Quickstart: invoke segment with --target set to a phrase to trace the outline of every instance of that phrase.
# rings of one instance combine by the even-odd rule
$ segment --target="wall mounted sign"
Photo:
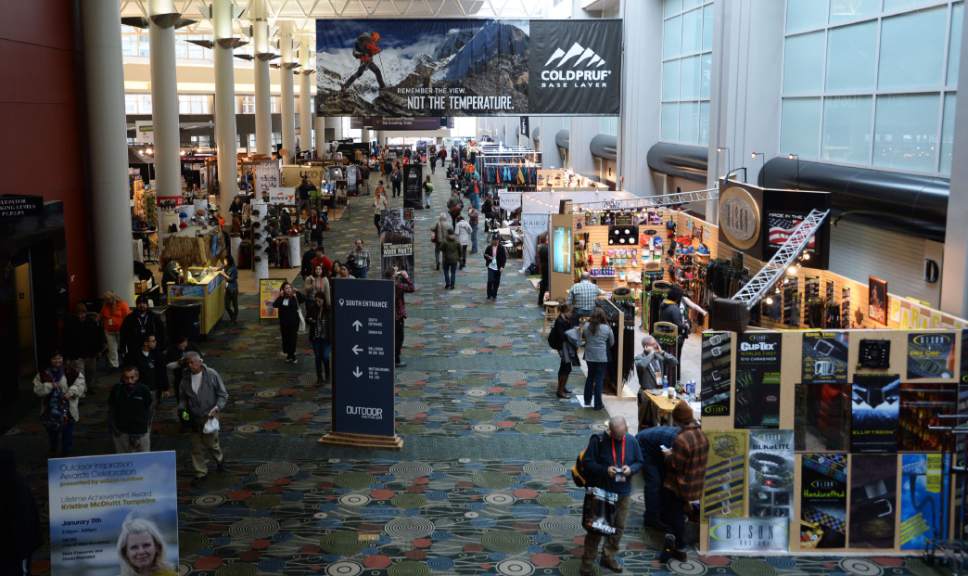
[[[721,186],[719,205],[719,227],[721,238],[734,248],[745,252],[755,250],[760,244],[760,236],[762,213],[761,214],[762,194],[758,198],[746,187],[724,182]],[[754,257],[758,257],[758,250],[748,253]]]
[[[801,550],[844,548],[846,544],[847,468],[847,458],[846,454],[825,453],[823,454],[803,454],[801,462],[801,499],[800,544]]]
[[[735,422],[735,428],[779,428],[781,335],[778,333],[762,333],[748,332],[737,336]]]
[[[701,381],[700,399],[702,416],[730,416],[731,393],[732,334],[728,332],[704,332],[702,336]]]
[[[789,544],[789,518],[730,518],[714,517],[710,519],[709,532],[709,551],[717,554],[753,552],[759,553],[766,552],[784,552],[788,550]]]
[[[710,431],[706,433],[709,446],[702,499],[701,515],[704,520],[713,517],[741,517],[744,513],[747,490],[746,484],[747,480],[746,456],[747,450],[747,431]]]
[[[43,209],[43,198],[40,196],[16,195],[2,195],[0,198],[0,220],[14,219],[38,215]]]

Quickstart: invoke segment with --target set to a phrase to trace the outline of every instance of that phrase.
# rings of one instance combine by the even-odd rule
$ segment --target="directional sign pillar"
[[[333,380],[331,432],[320,438],[319,443],[389,449],[401,449],[404,441],[395,433],[394,394],[395,291],[393,282],[388,280],[337,279],[332,282],[334,336],[332,362]]]

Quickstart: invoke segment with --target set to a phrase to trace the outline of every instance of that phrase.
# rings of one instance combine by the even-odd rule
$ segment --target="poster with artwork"
[[[749,516],[756,518],[793,518],[793,494],[795,470],[794,459],[794,435],[792,430],[750,430],[749,435],[749,492]]]
[[[736,375],[735,428],[779,428],[781,334],[773,332],[762,333],[748,332],[737,336]]]
[[[844,548],[846,544],[847,480],[847,454],[825,453],[822,454],[803,454],[801,461],[801,503],[800,534],[799,538],[801,550]]]
[[[264,278],[259,280],[259,319],[274,319],[278,317],[278,310],[272,306],[281,291],[282,284],[287,280],[283,279]]]
[[[818,384],[796,383],[795,390],[796,396],[794,426],[797,450],[809,452],[832,451],[848,451],[850,446],[851,410],[851,392],[852,388],[850,384]]]
[[[815,384],[836,384],[847,383],[848,379],[847,363],[848,359],[848,334],[844,332],[807,332],[803,334],[802,367],[801,382]]]
[[[176,461],[175,451],[164,451],[49,459],[48,464],[48,488],[50,507],[50,572],[55,576],[112,576],[137,573],[174,574],[179,562]]]
[[[701,379],[700,395],[702,416],[729,416],[731,400],[731,370],[732,336],[730,332],[704,332],[702,336]]]
[[[414,227],[413,210],[409,208],[393,208],[383,211],[380,226],[380,235],[382,278],[387,279],[392,279],[394,271],[406,271],[413,282],[415,280],[414,259]]]
[[[923,379],[951,379],[955,377],[955,356],[954,351],[956,338],[954,333],[934,332],[930,333],[908,333],[907,376],[908,380]]]
[[[268,199],[271,189],[281,187],[281,172],[278,162],[271,160],[265,160],[254,165],[253,176],[254,191],[257,199]]]
[[[900,396],[898,449],[902,451],[920,452],[931,451],[952,451],[954,435],[939,433],[931,429],[934,426],[949,426],[953,422],[944,416],[958,413],[957,390],[957,383],[948,383],[902,382]]]
[[[946,538],[948,525],[949,455],[940,453],[934,454],[903,454],[902,460],[900,539],[900,549],[905,550],[920,550],[928,547],[929,542]]]
[[[856,453],[886,452],[897,453],[897,431],[899,415],[901,385],[899,375],[863,375],[857,374],[852,387],[851,440],[851,452]]]
[[[711,431],[706,433],[709,446],[702,499],[701,516],[703,520],[713,517],[741,517],[744,513],[746,494],[746,469],[747,431]]]
[[[887,281],[870,275],[869,280],[868,303],[868,316],[872,321],[887,326],[888,299],[888,286]]]
[[[848,535],[848,546],[854,548],[888,549],[894,547],[895,533],[895,521],[897,502],[897,455],[867,454],[853,454],[850,458],[850,511]]]

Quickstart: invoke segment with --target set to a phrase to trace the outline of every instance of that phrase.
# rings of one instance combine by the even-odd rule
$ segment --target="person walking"
[[[400,270],[394,265],[393,272],[393,276],[395,288],[395,363],[396,367],[401,368],[407,365],[401,361],[401,355],[404,338],[405,321],[407,317],[407,313],[405,301],[405,294],[415,292],[415,287],[406,270]]]
[[[679,430],[677,426],[654,426],[640,431],[636,436],[643,458],[644,496],[645,509],[644,516],[644,526],[668,532],[669,527],[661,522],[660,518],[662,485],[665,477],[663,447],[672,447]]]
[[[144,339],[141,349],[132,352],[124,359],[124,365],[136,368],[138,372],[138,380],[154,393],[155,400],[155,406],[159,406],[162,398],[170,396],[169,389],[169,384],[166,355],[157,347],[157,338],[152,334],[148,334]]]
[[[437,152],[438,160],[442,168],[446,165],[448,155],[445,147],[442,146]]]
[[[561,399],[567,398],[571,392],[566,385],[573,368],[580,365],[576,343],[568,337],[567,333],[578,325],[577,319],[572,310],[567,304],[561,304],[558,309],[559,313],[550,331],[548,340],[552,347],[558,351],[560,359],[560,364],[557,376],[557,385],[556,396]]]
[[[310,343],[314,353],[315,368],[317,379],[316,383],[319,387],[328,380],[330,355],[331,351],[329,339],[329,305],[325,294],[318,290],[311,301],[307,303],[307,320]]]
[[[423,184],[423,191],[425,207],[427,209],[431,208],[430,199],[431,196],[434,191],[434,186],[431,180],[431,176],[427,176]]]
[[[614,523],[615,532],[607,537],[597,532],[590,531],[586,533],[579,575],[590,576],[595,574],[594,563],[603,540],[604,544],[601,554],[600,565],[614,572],[623,572],[623,567],[616,557],[625,528],[631,497],[631,480],[641,469],[643,462],[639,446],[635,438],[629,433],[626,420],[620,416],[614,416],[609,420],[608,433],[604,438],[590,440],[583,459],[583,464],[595,486],[619,496],[615,504]]]
[[[437,165],[438,158],[435,151],[431,149],[429,156],[429,161],[432,174],[435,174],[436,165]]]
[[[484,256],[487,273],[487,282],[486,293],[489,300],[496,301],[502,273],[507,261],[507,254],[505,248],[500,244],[498,235],[496,233],[492,235],[490,245],[484,251]]]
[[[148,386],[140,381],[138,367],[126,364],[122,367],[120,380],[112,388],[108,401],[108,423],[116,453],[150,452],[150,429],[153,411],[152,393]]]
[[[200,352],[196,346],[190,342],[187,336],[182,335],[175,339],[173,344],[166,354],[166,367],[167,381],[174,387],[176,392],[184,371],[187,366],[187,353],[192,352],[200,354]]]
[[[84,397],[86,389],[84,376],[72,366],[65,365],[63,356],[58,350],[50,354],[48,367],[37,374],[33,381],[33,392],[42,399],[41,419],[48,434],[50,456],[56,455],[59,447],[61,456],[65,457],[71,454],[73,447],[73,435],[74,425],[79,419],[79,399]]]
[[[370,253],[366,250],[362,239],[357,239],[354,244],[354,250],[348,256],[346,260],[347,264],[351,266],[351,273],[357,278],[366,279],[370,265]]]
[[[119,367],[119,353],[121,334],[121,327],[124,320],[130,313],[129,305],[115,293],[108,291],[103,295],[103,304],[100,311],[101,321],[107,345],[107,358],[110,366],[115,369]]]
[[[447,234],[444,240],[440,245],[443,263],[445,289],[454,289],[455,285],[456,271],[460,261],[460,246],[453,231],[448,230]]]
[[[78,302],[74,315],[70,315],[65,318],[63,335],[62,348],[66,360],[77,371],[83,373],[86,386],[86,395],[94,396],[96,389],[96,373],[97,357],[106,349],[106,340],[104,332],[98,321],[98,315],[89,312],[86,305]]]
[[[399,162],[396,162],[390,175],[390,180],[392,187],[392,193],[393,197],[399,197],[402,193],[402,173]]]
[[[211,420],[217,418],[227,404],[228,394],[222,378],[217,371],[205,365],[197,352],[186,352],[188,370],[185,370],[178,390],[178,412],[180,420],[186,423],[191,435],[192,452],[191,459],[194,475],[191,485],[196,486],[203,482],[208,476],[208,456],[215,460],[218,472],[225,472],[225,459],[220,446],[218,428],[211,432],[206,433],[206,424]]]
[[[671,557],[683,563],[686,559],[684,540],[686,507],[691,503],[701,498],[703,489],[709,445],[708,440],[695,420],[691,407],[685,401],[680,401],[673,410],[673,422],[681,428],[671,448],[663,451],[665,458],[665,476],[662,489],[660,519],[670,527],[671,532],[666,534],[664,549],[659,560],[666,563]]]
[[[302,313],[300,309],[300,304],[304,303],[305,299],[302,294],[295,291],[290,283],[287,281],[282,284],[279,295],[273,303],[273,307],[277,309],[282,342],[282,349],[286,357],[286,361],[293,364],[297,362],[295,354],[297,339],[297,334],[300,326]]]
[[[478,230],[480,218],[480,211],[472,207],[468,212],[468,220],[472,231],[471,236],[471,245],[470,254],[478,254]]]
[[[538,306],[543,307],[545,296],[549,288],[550,272],[550,266],[548,240],[547,233],[539,235],[537,242],[536,262],[540,278],[538,290]]]
[[[373,204],[374,208],[374,223],[378,237],[381,230],[382,215],[384,210],[389,210],[389,203],[385,193],[382,180],[380,180],[374,196],[374,200]]]
[[[164,339],[164,329],[157,317],[150,311],[148,299],[144,294],[137,296],[135,310],[123,319],[120,331],[120,345],[119,352],[120,358],[124,358],[130,353],[141,349],[145,337],[149,334],[155,335],[162,343]]]
[[[438,219],[437,223],[432,231],[432,235],[431,239],[435,246],[435,270],[440,270],[440,260],[441,246],[448,233],[454,229],[446,212],[441,212]]]
[[[234,259],[231,254],[227,254],[224,263],[224,267],[221,273],[226,282],[225,293],[225,301],[224,306],[227,313],[229,314],[230,320],[233,324],[237,322],[239,308],[238,303],[239,290],[238,277],[238,271]]]
[[[600,410],[604,408],[602,398],[603,383],[608,361],[608,352],[614,344],[615,340],[614,334],[607,322],[607,318],[603,309],[595,308],[588,323],[582,329],[581,334],[585,344],[584,358],[587,364],[588,372],[584,388],[584,406],[591,406],[594,398],[594,410]]]
[[[457,222],[455,230],[460,247],[460,269],[463,270],[466,266],[466,262],[468,250],[473,232],[471,226],[463,216],[458,216]]]

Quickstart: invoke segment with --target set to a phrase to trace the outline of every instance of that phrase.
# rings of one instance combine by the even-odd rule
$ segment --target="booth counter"
[[[196,303],[200,305],[199,331],[202,335],[206,335],[211,331],[222,316],[224,311],[225,282],[220,269],[214,268],[190,267],[187,271],[185,283],[173,284],[168,286],[168,304],[177,304]]]

